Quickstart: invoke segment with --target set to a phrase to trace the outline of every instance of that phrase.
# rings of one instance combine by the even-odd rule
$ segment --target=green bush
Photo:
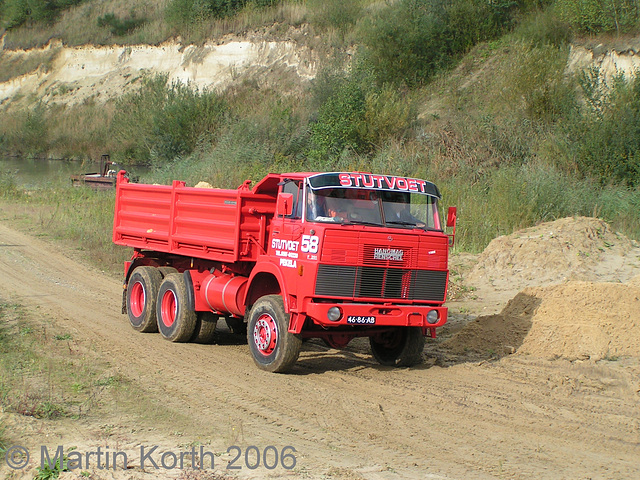
[[[565,72],[569,51],[566,47],[558,48],[552,44],[544,44],[537,47],[529,48],[524,48],[516,54],[513,64],[507,74],[509,86],[509,96],[515,103],[520,99],[524,100],[525,109],[528,115],[535,120],[554,121],[567,115],[575,106],[576,102],[574,85],[568,81]]]
[[[567,148],[567,155],[574,159],[580,172],[586,176],[592,176],[604,183],[618,183],[634,186],[640,185],[640,81],[633,79],[626,79],[623,75],[616,77],[609,81],[595,68],[582,73],[580,82],[586,105],[580,109],[576,109],[571,121],[563,125],[563,130],[566,134]]]
[[[402,83],[414,85],[423,83],[439,71],[451,65],[464,53],[479,42],[495,38],[511,26],[513,13],[517,6],[516,2],[506,1],[487,2],[480,0],[456,0],[449,2],[434,2],[430,0],[400,0],[381,10],[365,23],[362,29],[362,38],[368,53],[367,58],[380,82]]]
[[[311,11],[310,19],[312,24],[324,28],[334,28],[341,32],[345,32],[352,28],[363,15],[363,8],[360,0],[353,0],[349,1],[339,0],[309,0],[308,3],[310,7]]]
[[[558,15],[567,22],[579,33],[586,33],[595,34],[603,32],[615,32],[620,33],[632,31],[638,31],[640,16],[640,9],[636,0],[558,0],[556,4]]]
[[[57,16],[60,11],[80,3],[85,0],[3,0],[0,4],[0,26],[9,29],[15,28],[28,22],[52,21]]]
[[[318,109],[316,117],[311,123],[309,130],[309,156],[312,161],[319,162],[326,168],[335,168],[335,162],[340,156],[347,155],[351,152],[356,155],[369,155],[389,141],[403,138],[415,124],[417,117],[416,105],[407,92],[402,92],[388,84],[378,87],[365,65],[357,62],[349,74],[322,72],[314,85],[312,102]]]
[[[365,99],[365,107],[363,127],[363,135],[370,144],[380,147],[390,140],[402,138],[417,121],[417,107],[415,101],[411,100],[407,95],[388,85],[381,88],[368,92]]]
[[[227,111],[226,101],[220,96],[208,90],[198,91],[187,85],[177,82],[167,86],[167,76],[159,75],[154,77],[144,79],[140,90],[122,97],[117,103],[117,111],[112,123],[112,131],[121,145],[117,156],[127,161],[141,163],[162,163],[173,159],[177,156],[187,155],[194,151],[198,143],[212,140]]]
[[[310,157],[315,160],[321,162],[329,160],[338,156],[346,149],[350,149],[361,154],[371,149],[363,132],[365,123],[366,101],[366,93],[362,86],[355,82],[348,79],[343,79],[335,92],[319,108],[317,121],[310,126],[312,150],[310,152]]]
[[[571,39],[571,33],[570,24],[564,20],[552,9],[550,8],[541,11],[536,11],[524,18],[515,29],[515,36],[526,44],[537,47],[552,45],[556,47],[561,47],[567,44]]]
[[[143,25],[146,21],[145,19],[137,18],[133,15],[129,18],[121,19],[111,12],[98,18],[97,23],[98,27],[108,27],[113,35],[120,36],[127,35],[137,28]]]
[[[262,7],[271,6],[279,3],[279,0],[171,0],[165,11],[165,19],[170,26],[179,30],[186,28],[195,23],[202,22],[212,18],[222,18],[233,15],[245,7],[250,5],[258,7]]]

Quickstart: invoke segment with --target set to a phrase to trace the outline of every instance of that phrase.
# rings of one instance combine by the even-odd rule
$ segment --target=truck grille
[[[335,297],[360,298],[399,299],[439,302],[444,301],[447,277],[447,271],[417,270],[363,266],[351,266],[329,265],[319,265],[316,283],[315,295]]]

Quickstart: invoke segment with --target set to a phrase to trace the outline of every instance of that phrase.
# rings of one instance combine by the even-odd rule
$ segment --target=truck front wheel
[[[126,294],[126,300],[127,312],[130,323],[135,330],[142,332],[157,332],[156,311],[155,305],[160,285],[162,281],[162,276],[160,272],[157,268],[149,266],[140,266],[135,269],[128,282]]]
[[[166,275],[160,286],[156,305],[158,329],[164,338],[173,342],[187,342],[193,337],[197,320],[195,311],[189,309],[188,303],[187,288],[182,274],[176,273],[171,273]]]
[[[397,327],[390,331],[378,334],[370,337],[370,344],[373,355],[380,364],[387,366],[393,366],[406,367],[418,364],[422,362],[422,355],[425,344],[425,340],[420,327]]]
[[[269,372],[283,372],[291,368],[297,360],[301,349],[302,341],[300,337],[287,331],[288,329],[290,316],[285,313],[282,297],[278,295],[268,295],[260,298],[253,306],[250,311],[248,325],[248,342],[253,359],[258,367]]]

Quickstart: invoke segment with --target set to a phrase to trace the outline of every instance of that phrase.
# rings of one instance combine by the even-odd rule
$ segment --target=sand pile
[[[597,360],[608,357],[627,356],[640,356],[640,285],[634,284],[579,282],[571,282],[561,285],[533,288],[527,288],[513,298],[499,314],[480,317],[465,327],[442,345],[455,353],[477,352],[476,353],[501,355],[515,352],[547,358],[560,357],[571,359],[592,359]]]
[[[581,217],[571,217],[543,224],[494,239],[480,256],[478,262],[465,279],[465,283],[478,287],[489,286],[499,290],[513,290],[518,291],[525,287],[555,284],[572,280],[603,281],[629,281],[631,277],[637,275],[640,264],[640,247],[623,235],[612,231],[609,225],[603,221],[595,218]]]

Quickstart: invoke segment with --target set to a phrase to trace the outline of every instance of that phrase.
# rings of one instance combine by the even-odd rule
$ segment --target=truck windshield
[[[440,221],[437,208],[437,197],[431,195],[398,191],[352,188],[327,188],[315,189],[307,187],[306,217],[307,221],[347,224],[360,224],[398,228],[417,228],[435,230],[441,230]]]

